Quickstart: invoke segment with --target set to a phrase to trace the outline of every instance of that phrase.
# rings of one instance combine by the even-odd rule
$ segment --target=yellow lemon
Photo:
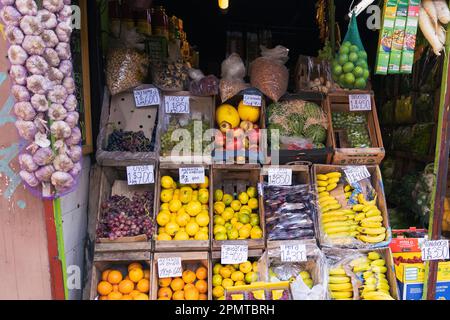
[[[216,263],[213,268],[213,273],[214,275],[219,274],[220,269],[223,267],[220,263]]]
[[[186,212],[185,207],[183,206],[177,211],[177,215],[185,214]]]
[[[195,240],[208,240],[209,238],[208,233],[201,231],[200,231],[196,233],[194,237]]]
[[[222,241],[227,240],[227,234],[224,232],[218,232],[220,233],[216,233],[215,236],[215,240]]]
[[[172,240],[172,238],[169,234],[165,233],[162,233],[158,235],[157,240],[160,241],[168,241]]]
[[[164,227],[160,227],[159,229],[158,227],[158,234],[166,233],[165,228]]]
[[[160,212],[159,212],[157,216],[157,221],[158,225],[162,226],[162,227],[168,224],[170,221],[171,216],[169,211],[165,210]]]
[[[246,261],[246,262],[240,264],[239,266],[239,270],[243,273],[245,274],[251,272],[252,270],[252,263],[250,261]]]
[[[174,191],[171,189],[165,189],[161,191],[160,197],[162,202],[167,203],[171,201],[172,200]]]
[[[247,205],[243,205],[240,209],[239,211],[240,213],[244,213],[251,214],[252,213],[252,209]]]
[[[240,286],[245,285],[247,284],[243,281],[236,281],[234,285],[235,286]]]
[[[224,219],[221,215],[214,215],[214,225],[223,225],[225,224],[225,220]]]
[[[257,194],[257,189],[254,187],[250,187],[247,189],[247,193],[250,198],[256,198]]]
[[[249,238],[250,234],[250,232],[247,228],[241,227],[239,230],[239,236],[241,239],[245,239]]]
[[[222,282],[223,279],[221,275],[217,273],[218,274],[214,274],[212,281],[212,283],[214,287],[219,286],[223,283]]]
[[[179,189],[175,189],[174,191],[172,200],[179,200],[180,191]]]
[[[216,225],[215,227],[214,225],[213,234],[222,233],[226,233],[226,228],[222,225]]]
[[[234,227],[238,221],[238,218],[233,217],[230,221],[230,222]]]
[[[180,214],[177,214],[176,220],[175,220],[177,224],[181,227],[182,227],[186,226],[190,219],[191,217],[186,213],[184,212]]]
[[[219,274],[225,279],[230,278],[230,277],[232,273],[231,269],[226,266],[220,269]]]
[[[198,193],[198,201],[203,204],[207,204],[209,201],[209,191],[206,189],[200,189]]]
[[[236,271],[232,273],[231,278],[234,281],[243,281],[245,277],[244,273],[241,271]]]
[[[180,195],[179,197],[182,203],[185,204],[189,203],[192,199],[192,195],[193,193],[192,188],[188,187],[185,186],[185,187],[180,188]]]
[[[239,211],[241,207],[241,202],[238,200],[233,200],[230,205],[231,208],[235,211]]]
[[[251,239],[261,239],[263,235],[263,233],[260,227],[258,226],[256,226],[252,228],[250,234]]]
[[[222,199],[223,203],[227,206],[229,206],[233,200],[233,196],[232,196],[228,194],[224,194]]]
[[[204,178],[204,183],[200,184],[199,183],[199,188],[201,189],[205,189],[209,187],[209,179],[206,175]]]
[[[199,225],[194,221],[190,221],[186,226],[185,228],[187,233],[191,236],[194,236],[199,230]]]
[[[244,226],[241,222],[236,222],[234,226],[238,231]]]
[[[255,272],[248,272],[245,276],[245,281],[249,284],[253,283],[254,282],[258,281],[258,274]]]
[[[215,190],[214,195],[214,201],[222,201],[223,195],[223,191],[219,189],[217,190]]]
[[[164,210],[169,210],[169,203],[163,203],[160,205],[160,209],[161,211]]]
[[[201,207],[201,203],[198,201],[192,201],[188,203],[185,209],[187,213],[191,216],[195,216],[199,214],[200,213],[202,209]]]
[[[228,221],[232,219],[234,215],[234,210],[230,207],[228,207],[223,211],[222,216],[226,222],[227,221]]]
[[[221,286],[216,286],[215,288],[214,286],[212,293],[213,297],[217,299],[223,297],[224,295],[224,288]]]
[[[182,204],[180,200],[176,200],[172,199],[169,203],[169,210],[172,212],[177,212],[182,208]]]
[[[209,229],[208,226],[203,226],[205,227],[201,227],[199,231],[202,232],[209,234],[207,233],[209,233]]]
[[[247,205],[253,210],[254,210],[258,209],[259,205],[258,200],[256,198],[253,198],[249,199],[249,200]]]
[[[174,180],[169,176],[163,176],[161,179],[161,186],[166,189],[171,189],[174,183]]]
[[[249,197],[247,193],[245,192],[241,192],[238,197],[238,199],[241,203],[242,204],[247,204],[249,199]]]
[[[254,272],[258,272],[258,262],[256,261],[255,260],[252,264],[252,269]]]
[[[214,203],[214,213],[217,214],[222,214],[224,212],[225,208],[225,204],[223,202],[219,201]]]
[[[183,240],[189,240],[189,236],[187,232],[183,231],[177,231],[173,239],[176,240],[180,241]]]
[[[231,279],[227,278],[228,279],[223,279],[222,284],[222,286],[226,289],[230,287],[233,287],[234,283],[235,282]]]
[[[174,222],[170,222],[165,225],[165,229],[168,235],[169,234],[170,236],[174,236],[177,231],[179,231],[179,225]]]
[[[238,239],[239,235],[239,233],[237,229],[233,228],[227,231],[227,236],[229,240],[234,240]]]
[[[203,227],[208,225],[209,223],[209,216],[208,214],[200,213],[195,218],[195,220],[200,227]]]
[[[204,214],[209,215],[209,210],[207,209],[202,208],[201,212],[198,214]]]

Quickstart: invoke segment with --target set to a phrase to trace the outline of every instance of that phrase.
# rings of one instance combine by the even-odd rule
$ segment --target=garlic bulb
[[[43,32],[43,27],[41,23],[37,17],[35,16],[25,15],[20,21],[20,27],[25,35],[39,35]]]
[[[35,1],[33,0],[16,0],[16,7],[19,12],[24,15],[36,15],[37,13],[37,6]]]
[[[29,185],[31,187],[37,187],[39,184],[39,182],[33,173],[31,173],[23,170],[19,172],[19,174],[23,181]]]
[[[61,60],[66,60],[71,58],[71,53],[69,44],[64,42],[61,42],[56,45],[55,50],[57,51],[58,55]]]
[[[71,176],[77,178],[80,173],[82,169],[81,163],[80,162],[76,162],[74,165],[73,169],[70,171],[69,172],[69,173]]]
[[[54,48],[59,42],[58,37],[57,39],[56,33],[52,30],[44,30],[41,35],[41,37],[44,42],[46,47],[49,48]]]
[[[50,126],[51,134],[57,139],[65,139],[70,137],[72,133],[72,129],[70,128],[68,124],[63,121],[56,121]]]
[[[72,94],[68,96],[65,103],[64,104],[65,109],[68,111],[75,111],[77,108],[77,103],[78,105],[77,99],[75,95]]]
[[[50,67],[48,71],[45,76],[46,76],[49,81],[54,85],[59,85],[61,84],[64,77],[63,73],[58,69],[54,67]]]
[[[12,65],[9,72],[10,77],[11,77],[16,84],[22,85],[26,85],[27,72],[26,68],[21,65]]]
[[[27,53],[21,46],[17,45],[12,45],[8,50],[8,57],[12,65],[23,65],[28,57]]]
[[[25,35],[22,45],[23,49],[30,55],[42,55],[46,46],[44,42],[40,36]]]
[[[1,0],[0,3],[4,5],[4,6],[13,5],[15,1],[16,0]]]
[[[54,49],[50,48],[46,48],[44,51],[43,56],[50,66],[54,67],[58,67],[60,63],[60,60],[58,54]]]
[[[38,113],[33,122],[34,122],[35,125],[39,133],[47,135],[48,132],[50,131],[48,127],[47,126],[47,121],[45,120],[46,116],[44,113],[40,112],[41,113]],[[36,141],[35,142],[36,144]]]
[[[53,162],[53,165],[57,171],[67,172],[73,169],[74,164],[73,162],[67,155],[63,154],[58,154],[55,158]]]
[[[3,7],[0,11],[0,18],[5,24],[7,26],[13,25],[14,26],[18,26],[21,16],[20,12],[19,12],[12,6],[7,5]]]
[[[51,105],[48,111],[48,115],[51,120],[56,121],[63,120],[66,118],[67,114],[67,112],[63,105],[54,103],[56,104],[54,104]]]
[[[42,182],[50,182],[52,174],[55,172],[55,167],[54,169],[53,165],[49,165],[41,167],[34,173],[37,179]]]
[[[21,29],[16,26],[11,26],[13,25],[9,26],[8,26],[5,31],[6,38],[8,39],[9,43],[13,45],[15,44],[19,45],[22,44],[24,37],[24,35]]]
[[[48,91],[49,84],[47,79],[41,75],[33,75],[27,78],[27,88],[32,92],[36,94],[44,94]]]
[[[54,157],[52,149],[50,147],[46,147],[44,148],[39,148],[33,155],[33,160],[36,164],[40,166],[44,166],[52,163]]]
[[[21,120],[27,121],[31,121],[35,118],[36,114],[36,112],[32,106],[31,103],[27,102],[17,102],[14,106],[14,114]]]
[[[40,147],[43,148],[49,147],[51,146],[51,142],[48,138],[46,133],[43,133],[39,132],[35,135],[35,139],[34,143]]]
[[[74,94],[76,89],[76,86],[73,78],[71,77],[66,77],[63,81],[62,85],[66,88],[68,94]]]
[[[70,25],[68,23],[64,22],[59,22],[55,30],[56,34],[58,38],[61,42],[69,42],[71,37],[72,29]]]
[[[51,179],[51,183],[56,187],[54,188],[58,191],[64,191],[70,188],[74,185],[74,181],[75,182],[73,178],[70,174],[66,172],[57,171],[52,174]]]
[[[28,172],[32,172],[36,171],[39,167],[34,161],[32,156],[29,154],[20,154],[18,158],[21,169],[26,171]]]
[[[59,104],[64,104],[68,95],[65,87],[61,85],[55,85],[52,90],[50,90],[48,94],[48,98],[51,102]]]
[[[59,66],[59,70],[67,77],[72,75],[73,67],[72,62],[69,60],[64,60],[63,62],[62,60]]]
[[[38,11],[37,16],[42,24],[44,29],[52,29],[56,28],[57,24],[58,24],[57,19],[55,14],[45,9],[43,9]]]
[[[65,117],[65,122],[72,128],[76,127],[78,123],[79,119],[79,113],[75,111],[70,111],[69,113],[68,111],[66,118]]]
[[[49,109],[49,105],[47,99],[45,95],[36,94],[31,97],[31,104],[36,111],[41,112],[45,112]]]
[[[33,141],[34,139],[35,134],[37,133],[37,129],[33,122],[29,121],[18,120],[14,123],[17,129],[20,136],[24,139],[29,141]]]
[[[11,92],[16,102],[30,101],[30,94],[26,87],[25,87],[21,85],[13,85],[11,89]]]
[[[62,0],[43,0],[42,4],[44,8],[51,12],[55,13],[63,9],[64,3],[64,1]]]
[[[81,142],[82,137],[80,129],[77,127],[76,127],[71,130],[71,134],[65,141],[68,146],[77,145],[79,145]]]
[[[82,147],[78,145],[74,145],[68,148],[70,149],[67,152],[67,154],[74,163],[79,161],[81,159],[82,155]]]
[[[47,62],[42,56],[38,55],[33,55],[28,58],[26,62],[26,67],[31,74],[38,75],[44,75],[48,70],[49,66]]]
[[[58,18],[62,21],[67,21],[67,18],[71,18],[73,14],[73,11],[70,5],[64,5],[63,9],[58,13]]]

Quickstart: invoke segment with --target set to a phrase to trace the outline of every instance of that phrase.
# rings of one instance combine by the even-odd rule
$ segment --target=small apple
[[[240,124],[240,128],[244,130],[244,131],[248,131],[252,129],[253,129],[253,123],[249,121],[242,121]]]
[[[237,138],[244,136],[244,130],[240,128],[235,128],[233,134],[234,137]]]
[[[221,123],[220,122],[219,128],[221,132],[225,133],[229,130],[232,129],[232,128],[231,124],[225,121]]]

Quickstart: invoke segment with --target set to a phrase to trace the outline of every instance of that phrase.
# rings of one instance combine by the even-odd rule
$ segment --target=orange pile
[[[182,277],[174,278],[163,278],[159,279],[158,300],[207,300],[208,285],[207,281],[208,271],[204,266],[198,268],[195,272],[190,270],[186,270],[182,273]]]
[[[97,289],[99,296],[99,300],[150,300],[148,295],[150,286],[149,277],[150,279],[150,272],[147,268],[145,271],[140,263],[135,262],[128,265],[128,273],[124,278],[120,271],[112,269],[108,269],[102,272],[101,280],[98,284]]]

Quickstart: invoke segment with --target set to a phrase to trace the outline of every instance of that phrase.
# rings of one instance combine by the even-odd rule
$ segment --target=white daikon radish
[[[422,0],[422,7],[423,7],[430,18],[435,29],[437,32],[438,26],[439,28],[438,19],[438,14],[435,6],[432,0]]]
[[[438,56],[442,55],[440,53],[443,49],[443,45],[440,41],[436,33],[436,30],[431,19],[423,7],[420,8],[419,17],[419,25],[422,32],[424,36],[432,47],[434,52],[437,56]]]
[[[436,8],[437,15],[439,20],[441,23],[446,24],[450,22],[450,11],[447,2],[447,0],[434,0],[433,2]]]
[[[444,27],[440,26],[437,31],[437,35],[440,42],[445,45],[446,39],[446,31]]]

